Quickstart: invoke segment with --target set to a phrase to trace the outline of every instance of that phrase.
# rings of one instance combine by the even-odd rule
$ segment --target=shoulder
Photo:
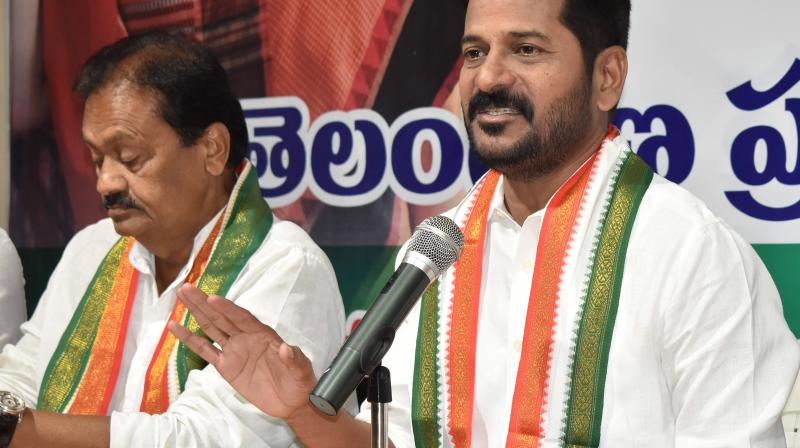
[[[664,277],[664,291],[671,290],[680,283],[708,284],[712,280],[739,282],[746,288],[753,289],[754,284],[762,284],[774,288],[771,278],[753,248],[731,227],[708,208],[704,202],[684,188],[656,175],[643,199],[635,219],[629,242],[626,269],[630,268],[641,273],[652,280],[658,277]]]
[[[84,248],[94,246],[101,247],[105,246],[109,247],[121,237],[115,230],[111,218],[106,218],[87,226],[76,233],[71,239],[67,245],[67,250],[79,248]]]
[[[61,323],[64,313],[70,312],[77,306],[85,291],[110,249],[121,236],[115,232],[112,220],[107,218],[88,226],[76,233],[68,243],[59,261],[50,277],[46,288],[39,300],[36,313],[44,312],[49,315],[53,313],[55,321]],[[45,311],[52,308],[50,312]]]
[[[268,251],[272,257],[282,257],[291,256],[303,258],[315,264],[320,263],[324,265],[330,266],[328,259],[323,251],[302,228],[292,222],[280,220],[276,218],[260,250]]]
[[[302,228],[290,221],[282,220],[276,217],[265,241],[268,244],[276,248],[295,248],[313,253],[322,254],[322,250],[319,247]]]
[[[692,232],[721,220],[711,211],[703,201],[684,188],[658,175],[654,175],[652,182],[643,199],[636,217],[635,226],[646,227],[648,233],[672,238]]]
[[[264,277],[258,282],[276,282],[275,274],[280,272],[285,282],[291,277],[296,279],[317,277],[321,283],[329,282],[335,285],[335,273],[326,255],[323,251],[302,228],[292,222],[280,220],[276,217],[270,230],[261,245],[251,257],[244,272],[249,276]]]
[[[114,244],[119,240],[120,236],[114,229],[113,223],[110,218],[106,218],[84,228],[75,234],[68,243],[55,272],[65,269],[72,271],[78,270],[80,272],[87,271],[89,275],[93,274],[100,263]]]
[[[689,244],[694,245],[710,243],[714,240],[726,240],[732,248],[744,245],[749,247],[735,231],[709,208],[704,202],[686,189],[659,176],[656,174],[642,201],[634,222],[631,237],[631,244],[660,248],[665,250],[682,248]]]

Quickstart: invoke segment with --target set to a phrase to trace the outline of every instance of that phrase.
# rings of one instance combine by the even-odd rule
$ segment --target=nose
[[[97,169],[97,178],[96,189],[101,196],[106,196],[127,191],[127,182],[122,172],[122,165],[107,156],[101,163]]]
[[[487,54],[482,64],[477,68],[477,72],[475,78],[475,87],[480,90],[487,93],[491,93],[502,88],[506,88],[510,87],[514,80],[514,75],[508,64],[508,62],[500,52],[495,51]]]

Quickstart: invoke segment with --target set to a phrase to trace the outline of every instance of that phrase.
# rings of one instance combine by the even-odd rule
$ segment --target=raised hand
[[[218,296],[208,296],[190,284],[185,284],[179,289],[178,294],[205,333],[220,346],[221,351],[206,339],[194,334],[175,322],[169,322],[168,327],[176,337],[215,368],[238,392],[262,411],[274,417],[286,419],[307,406],[309,394],[316,382],[311,363],[299,348],[287,345],[273,329],[257,320],[252,314],[228,300]]]

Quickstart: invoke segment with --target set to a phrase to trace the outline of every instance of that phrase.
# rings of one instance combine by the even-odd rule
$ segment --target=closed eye
[[[121,163],[125,166],[128,171],[132,172],[136,172],[141,166],[140,161],[141,161],[141,157],[136,157],[131,159],[125,160],[120,160]]]

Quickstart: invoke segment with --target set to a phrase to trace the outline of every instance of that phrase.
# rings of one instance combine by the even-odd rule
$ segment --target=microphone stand
[[[388,410],[386,405],[392,401],[391,390],[391,383],[390,372],[388,368],[379,364],[368,377],[368,395],[367,399],[371,405],[372,447],[375,448],[388,448]]]

